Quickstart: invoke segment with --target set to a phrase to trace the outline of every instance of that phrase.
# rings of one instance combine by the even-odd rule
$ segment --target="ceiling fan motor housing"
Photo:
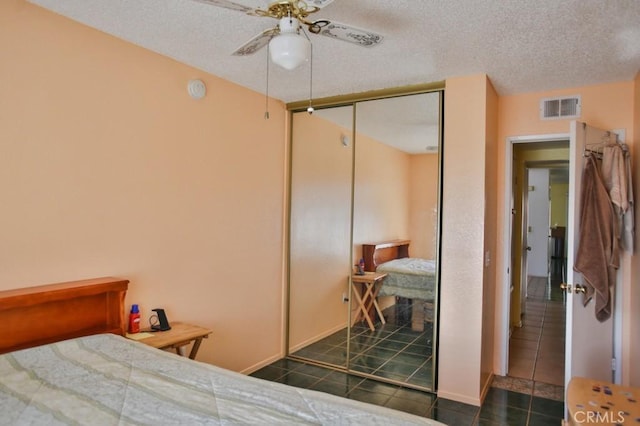
[[[288,70],[293,70],[309,59],[311,47],[309,40],[299,34],[300,23],[298,19],[291,17],[282,17],[279,22],[279,35],[273,37],[269,43],[269,48],[271,59],[273,62]]]

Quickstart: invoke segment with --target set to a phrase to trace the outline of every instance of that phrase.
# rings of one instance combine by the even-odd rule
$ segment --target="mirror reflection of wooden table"
[[[374,307],[383,325],[387,323],[386,322],[377,301],[377,295],[383,283],[383,279],[388,275],[386,273],[368,272],[363,275],[353,274],[351,280],[353,288],[352,292],[358,304],[359,311],[356,317],[356,322],[361,317],[366,321],[372,331],[375,330],[374,322],[375,318],[375,313],[371,312],[371,308]],[[362,284],[362,293],[358,287],[358,284]],[[374,317],[372,320],[372,313]]]

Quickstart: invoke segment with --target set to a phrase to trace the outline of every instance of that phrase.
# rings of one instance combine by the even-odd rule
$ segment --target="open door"
[[[532,249],[528,240],[529,238],[528,228],[529,218],[529,193],[527,189],[528,187],[528,173],[525,172],[524,177],[525,179],[522,185],[522,190],[521,223],[520,229],[522,246],[519,254],[520,264],[520,283],[519,302],[520,306],[519,313],[519,317],[517,323],[517,327],[522,327],[522,316],[525,311],[527,293],[528,289],[528,283],[529,273],[528,269],[529,263],[529,253]]]
[[[580,237],[579,231],[581,179],[584,160],[583,151],[585,146],[601,142],[610,132],[592,127],[580,122],[572,121],[570,127],[570,165],[567,239],[568,243],[567,263],[566,332],[565,365],[565,388],[566,390],[570,379],[575,376],[580,376],[608,382],[613,382],[614,337],[614,316],[601,324],[595,317],[593,300],[585,307],[582,302],[582,294],[575,291],[576,284],[583,284],[583,279],[580,273],[574,271],[573,267]]]
[[[527,240],[527,246],[532,248],[527,258],[528,263],[527,268],[527,276],[544,277],[548,277],[549,273],[549,238],[550,228],[549,217],[550,211],[549,184],[549,169],[540,167],[536,168],[528,166],[527,171],[527,220],[526,224]]]

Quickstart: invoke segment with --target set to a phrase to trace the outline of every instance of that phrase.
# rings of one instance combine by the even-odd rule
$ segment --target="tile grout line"
[[[533,368],[532,377],[532,382],[531,393],[527,413],[527,417],[526,424],[529,425],[531,418],[533,406],[533,401],[535,396],[536,386],[536,371],[538,363],[538,358],[540,354],[541,343],[544,326],[546,318],[547,306],[548,301],[545,298],[544,308],[542,316],[542,320],[540,328],[540,333],[538,339],[536,350],[536,354]],[[545,292],[546,294],[546,287]]]
[[[540,332],[539,332],[536,344],[535,357],[532,369],[531,376],[531,392],[527,409],[526,423],[524,424],[528,425],[531,419],[531,415],[535,390],[535,375],[540,349],[542,333],[544,322],[546,310],[546,302],[544,308],[542,315],[542,320],[540,326]]]
[[[540,355],[541,342],[546,318],[547,304],[548,303],[545,299],[543,314],[542,312],[542,319],[540,327],[540,332],[538,336],[538,340],[537,342],[535,359],[534,361],[532,375],[532,398],[535,393],[536,382],[535,377],[536,379],[536,372],[538,365],[538,359]],[[546,288],[545,291],[546,294]]]

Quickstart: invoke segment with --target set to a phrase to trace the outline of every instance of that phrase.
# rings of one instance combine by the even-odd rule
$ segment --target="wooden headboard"
[[[383,242],[370,244],[363,244],[362,248],[365,265],[365,271],[374,272],[379,264],[395,259],[409,257],[409,250],[410,240],[392,240]]]
[[[99,278],[45,285],[12,290],[0,291],[0,326],[3,330],[0,334],[0,354],[21,349],[92,334],[106,333],[125,334],[126,329],[124,301],[129,281],[124,279],[109,277]]]

